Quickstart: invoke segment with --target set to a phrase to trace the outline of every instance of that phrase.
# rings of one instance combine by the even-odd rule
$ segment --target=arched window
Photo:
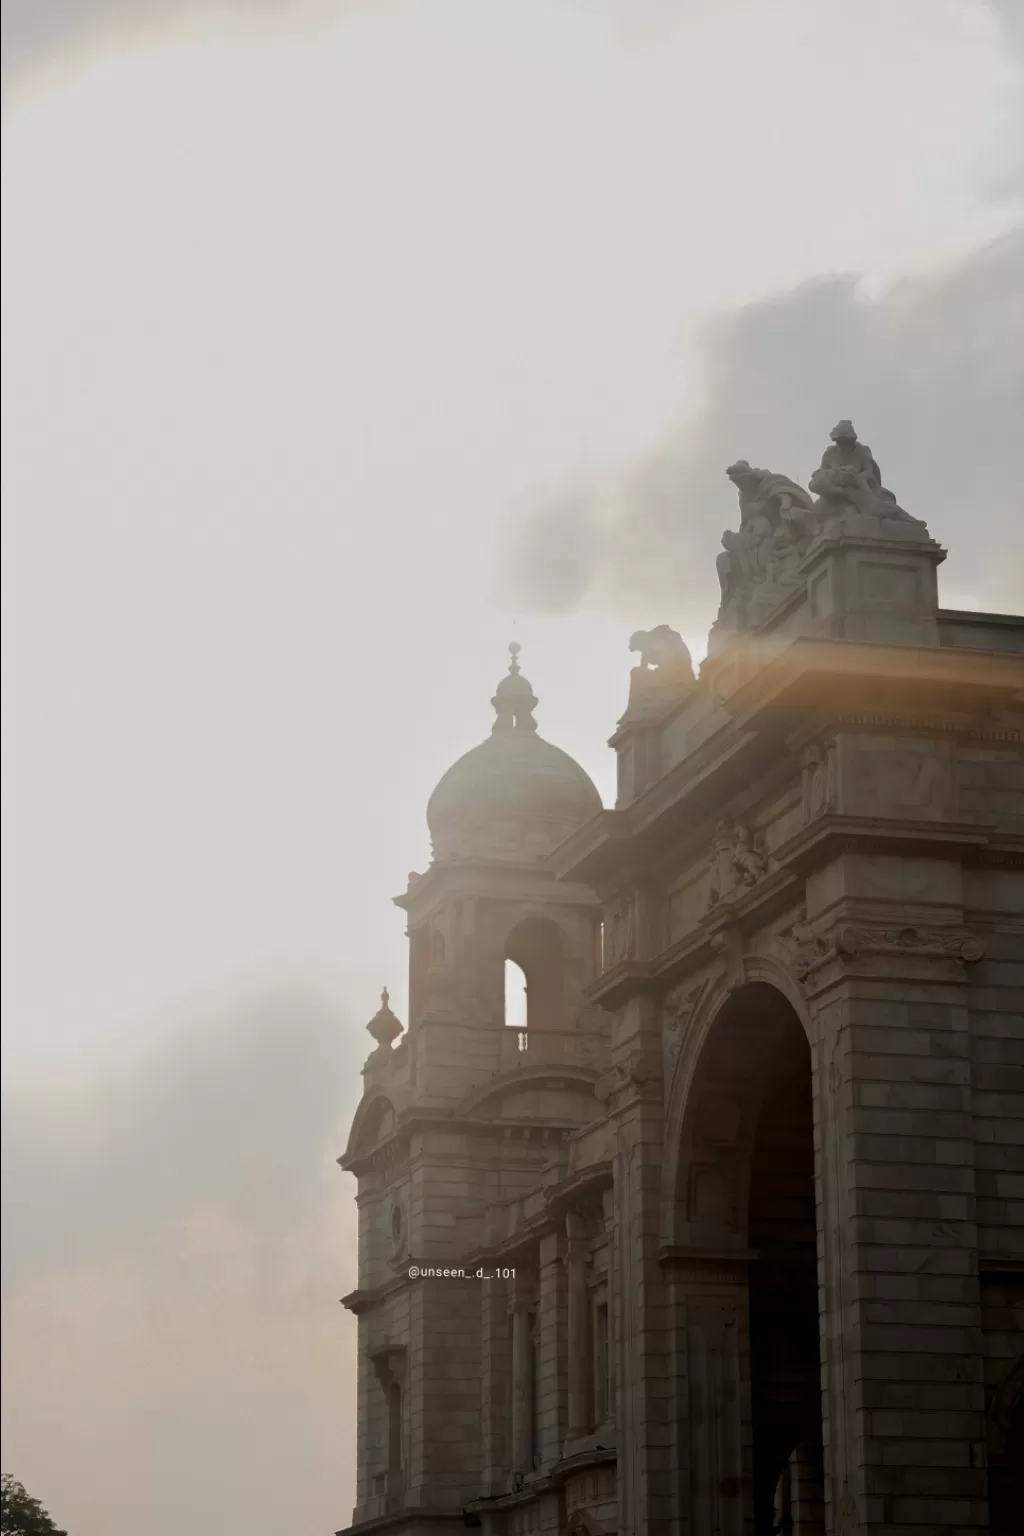
[[[509,935],[505,948],[506,1022],[512,1024],[515,1018],[510,1012],[510,976],[516,977],[517,996],[525,1000],[525,1018],[520,1014],[517,1026],[528,1034],[543,1030],[557,1030],[565,1027],[563,998],[565,962],[560,928],[547,919],[529,918],[518,924]]]
[[[505,997],[504,1014],[506,1026],[522,1031],[527,1028],[527,985],[525,973],[515,961],[506,958],[505,965]]]

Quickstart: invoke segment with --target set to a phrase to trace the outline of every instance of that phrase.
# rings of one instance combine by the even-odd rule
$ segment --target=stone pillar
[[[742,1257],[674,1251],[665,1258],[673,1348],[675,1499],[681,1536],[748,1536],[753,1515],[751,1492],[751,1430],[747,1269]]]
[[[663,1282],[659,1261],[661,1180],[664,1155],[664,1119],[660,1007],[647,995],[628,1002],[614,1024],[614,1050],[629,1082],[613,1095],[613,1112],[617,1125],[613,1162],[615,1239],[613,1248],[614,1362],[620,1529],[652,1536],[668,1536],[672,1514],[673,1453],[671,1443],[669,1362],[664,1342],[667,1323]]]
[[[485,1491],[490,1497],[504,1492],[512,1465],[511,1413],[512,1401],[510,1330],[508,1288],[505,1282],[495,1279],[482,1285],[481,1348],[482,1370],[481,1395],[482,1421],[482,1459]]]
[[[588,1283],[589,1237],[585,1220],[580,1214],[570,1211],[566,1218],[566,1265],[568,1285],[568,1423],[567,1437],[569,1441],[585,1436],[593,1427],[592,1348],[590,1321],[590,1296]]]
[[[512,1468],[514,1473],[524,1474],[532,1469],[534,1428],[533,1421],[534,1391],[534,1347],[532,1335],[533,1317],[531,1304],[521,1294],[514,1299],[511,1313],[512,1319]]]
[[[510,1482],[520,1479],[533,1469],[536,1430],[535,1421],[536,1386],[536,1348],[534,1334],[537,1303],[536,1273],[518,1258],[513,1278],[506,1291],[507,1315],[510,1320],[511,1344],[508,1352],[509,1372],[510,1427],[508,1453],[510,1464]]]
[[[825,1536],[825,1519],[822,1456],[821,1446],[804,1442],[792,1454],[789,1465],[789,1486],[793,1536]]]
[[[560,1459],[567,1428],[567,1295],[564,1230],[558,1229],[541,1236],[537,1319],[538,1323],[536,1448],[541,1467],[548,1469]]]
[[[983,1388],[968,1025],[962,961],[930,954],[927,940],[901,936],[904,955],[886,953],[887,936],[849,931],[845,957],[817,981],[819,1034],[816,1108],[819,1169],[826,1499],[835,1536],[865,1536],[874,1529],[956,1528],[960,1536],[978,1536],[987,1529]]]

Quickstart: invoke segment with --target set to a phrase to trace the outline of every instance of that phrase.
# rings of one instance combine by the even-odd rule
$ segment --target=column
[[[851,966],[861,973],[835,978],[827,999],[819,1000],[821,1058],[817,1091],[821,1163],[823,1338],[827,1377],[825,1475],[832,1530],[844,1536],[867,1536],[868,1531],[953,1527],[964,1536],[987,1530],[984,1411],[968,1028],[964,990],[951,959],[855,956]]]
[[[822,1455],[820,1446],[805,1442],[796,1448],[789,1462],[789,1480],[793,1536],[825,1536],[825,1522]]]
[[[565,1261],[568,1285],[568,1424],[567,1439],[571,1441],[587,1435],[593,1427],[592,1358],[588,1272],[590,1239],[585,1219],[578,1212],[570,1211],[566,1217],[567,1244]]]
[[[537,1311],[538,1333],[536,1395],[537,1417],[535,1443],[539,1466],[547,1470],[560,1459],[567,1428],[567,1379],[568,1371],[567,1306],[567,1285],[564,1228],[542,1235],[539,1246],[540,1262]]]
[[[504,1492],[512,1463],[512,1440],[510,1430],[510,1411],[512,1398],[511,1363],[509,1344],[509,1304],[508,1289],[505,1282],[495,1279],[482,1285],[481,1350],[482,1371],[481,1394],[482,1420],[482,1456],[485,1493],[491,1496]]]
[[[512,1473],[525,1474],[532,1470],[534,1429],[533,1422],[534,1387],[533,1303],[521,1286],[514,1287],[511,1307],[512,1331]]]
[[[676,1251],[667,1262],[667,1284],[672,1325],[675,1426],[676,1498],[680,1532],[687,1536],[747,1536],[752,1523],[748,1294],[746,1264],[723,1253],[719,1258]]]

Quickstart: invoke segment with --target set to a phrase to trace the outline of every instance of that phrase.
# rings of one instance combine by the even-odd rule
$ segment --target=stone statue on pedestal
[[[867,445],[860,442],[850,420],[841,420],[831,432],[832,446],[826,449],[819,467],[809,480],[809,487],[818,499],[814,508],[822,518],[841,516],[850,510],[866,515],[920,524],[920,520],[913,518],[899,506],[894,495],[882,485],[879,467]]]
[[[740,530],[726,532],[722,538],[723,552],[717,558],[717,568],[722,591],[722,600],[718,623],[722,629],[745,629],[760,616],[747,611],[756,592],[758,608],[772,609],[798,582],[797,569],[820,526],[812,499],[808,491],[786,476],[754,467],[742,459],[725,471],[737,489],[740,512]]]
[[[627,717],[638,713],[661,710],[677,701],[694,685],[695,679],[690,652],[680,635],[668,625],[662,624],[648,630],[637,631],[631,636],[629,644],[631,652],[639,652],[640,664],[632,669]]]

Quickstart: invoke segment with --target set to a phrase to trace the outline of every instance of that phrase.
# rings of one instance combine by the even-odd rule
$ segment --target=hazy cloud
[[[364,1041],[345,1025],[332,994],[317,982],[283,976],[181,1005],[150,1024],[154,1037],[123,1049],[121,1061],[67,1095],[12,1093],[3,1115],[5,1457],[54,1510],[76,1510],[76,1536],[101,1536],[112,1509],[136,1511],[134,1529],[171,1534],[187,1516],[189,1530],[278,1532],[291,1495],[277,1484],[269,1495],[250,1471],[295,1455],[325,1530],[336,1528],[350,1512],[350,1465],[319,1442],[343,1442],[351,1412],[353,1335],[337,1299],[355,1284],[353,1190],[335,1164],[358,1093]],[[129,1434],[136,1451],[127,1463],[110,1451]],[[40,1444],[50,1447],[46,1467],[35,1467]],[[174,1440],[173,1459],[159,1449]]]
[[[735,523],[735,497],[723,471],[738,456],[806,482],[838,416],[850,416],[879,459],[885,481],[951,552],[943,583],[961,595],[984,591],[989,608],[1018,603],[1021,566],[1019,424],[1024,408],[1024,229],[1017,229],[942,274],[902,281],[877,296],[865,292],[855,276],[822,277],[717,319],[705,330],[701,350],[699,404],[642,458],[611,474],[553,487],[510,515],[505,528],[507,595],[514,601],[565,610],[594,599],[625,608],[662,603],[711,616],[718,601],[713,562],[721,530]]]
[[[894,490],[951,548],[943,592],[993,607],[1015,604],[1011,464],[1021,393],[1021,235],[990,245],[1020,163],[1017,0],[865,0],[852,26],[847,0],[495,0],[4,0],[4,75],[19,96],[5,147],[4,505],[17,524],[4,607],[16,672],[3,691],[19,756],[3,850],[13,864],[4,1145],[5,1461],[77,1536],[274,1536],[335,1530],[352,1509],[354,1323],[337,1305],[354,1283],[355,1185],[336,1168],[369,1043],[361,1028],[385,980],[403,1013],[404,924],[388,898],[428,856],[422,809],[443,768],[490,729],[489,700],[513,635],[541,701],[540,724],[614,795],[614,758],[602,745],[628,689],[628,629],[669,620],[698,646],[718,600],[713,556],[736,507],[723,467],[740,454],[806,480],[838,415],[852,414]],[[199,997],[192,989],[278,955],[296,969]],[[974,249],[961,265],[881,291],[878,283]],[[488,603],[495,569],[513,614]]]

